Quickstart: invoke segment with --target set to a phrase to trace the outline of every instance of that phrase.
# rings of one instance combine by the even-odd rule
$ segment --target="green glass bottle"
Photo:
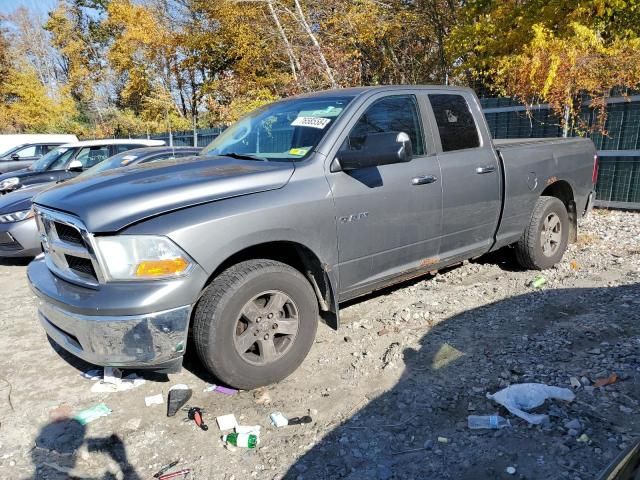
[[[238,447],[251,448],[255,448],[258,443],[258,439],[257,435],[253,434],[243,433],[230,433],[223,436],[222,440],[228,444]]]

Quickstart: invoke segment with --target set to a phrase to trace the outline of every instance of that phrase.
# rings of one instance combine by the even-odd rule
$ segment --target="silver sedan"
[[[0,257],[33,257],[42,252],[35,220],[31,209],[33,196],[48,186],[49,184],[23,188],[0,197]]]

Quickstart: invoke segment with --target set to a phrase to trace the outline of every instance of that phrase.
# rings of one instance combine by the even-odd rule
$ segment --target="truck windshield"
[[[337,97],[316,97],[287,100],[264,106],[250,113],[228,128],[202,151],[201,155],[213,155],[228,156],[238,159],[274,161],[296,161],[304,158],[316,147],[330,127],[340,115],[353,97],[341,96]]]
[[[49,152],[38,160],[28,167],[29,170],[37,172],[43,172],[49,170],[56,170],[63,169],[66,162],[73,154],[75,150],[74,148],[66,147],[57,147]]]

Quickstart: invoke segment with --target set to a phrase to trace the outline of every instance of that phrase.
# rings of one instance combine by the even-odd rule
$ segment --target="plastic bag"
[[[491,399],[504,406],[508,411],[532,424],[540,424],[548,419],[548,415],[538,414],[529,414],[522,410],[530,410],[543,404],[546,399],[557,399],[572,402],[575,398],[575,394],[569,389],[535,383],[520,384],[512,385],[493,394],[487,394],[487,398]]]

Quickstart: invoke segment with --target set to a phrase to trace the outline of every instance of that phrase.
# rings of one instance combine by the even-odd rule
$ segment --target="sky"
[[[57,0],[0,0],[0,15],[7,15],[13,12],[17,8],[22,6],[38,12],[44,16],[49,11],[55,7]]]

